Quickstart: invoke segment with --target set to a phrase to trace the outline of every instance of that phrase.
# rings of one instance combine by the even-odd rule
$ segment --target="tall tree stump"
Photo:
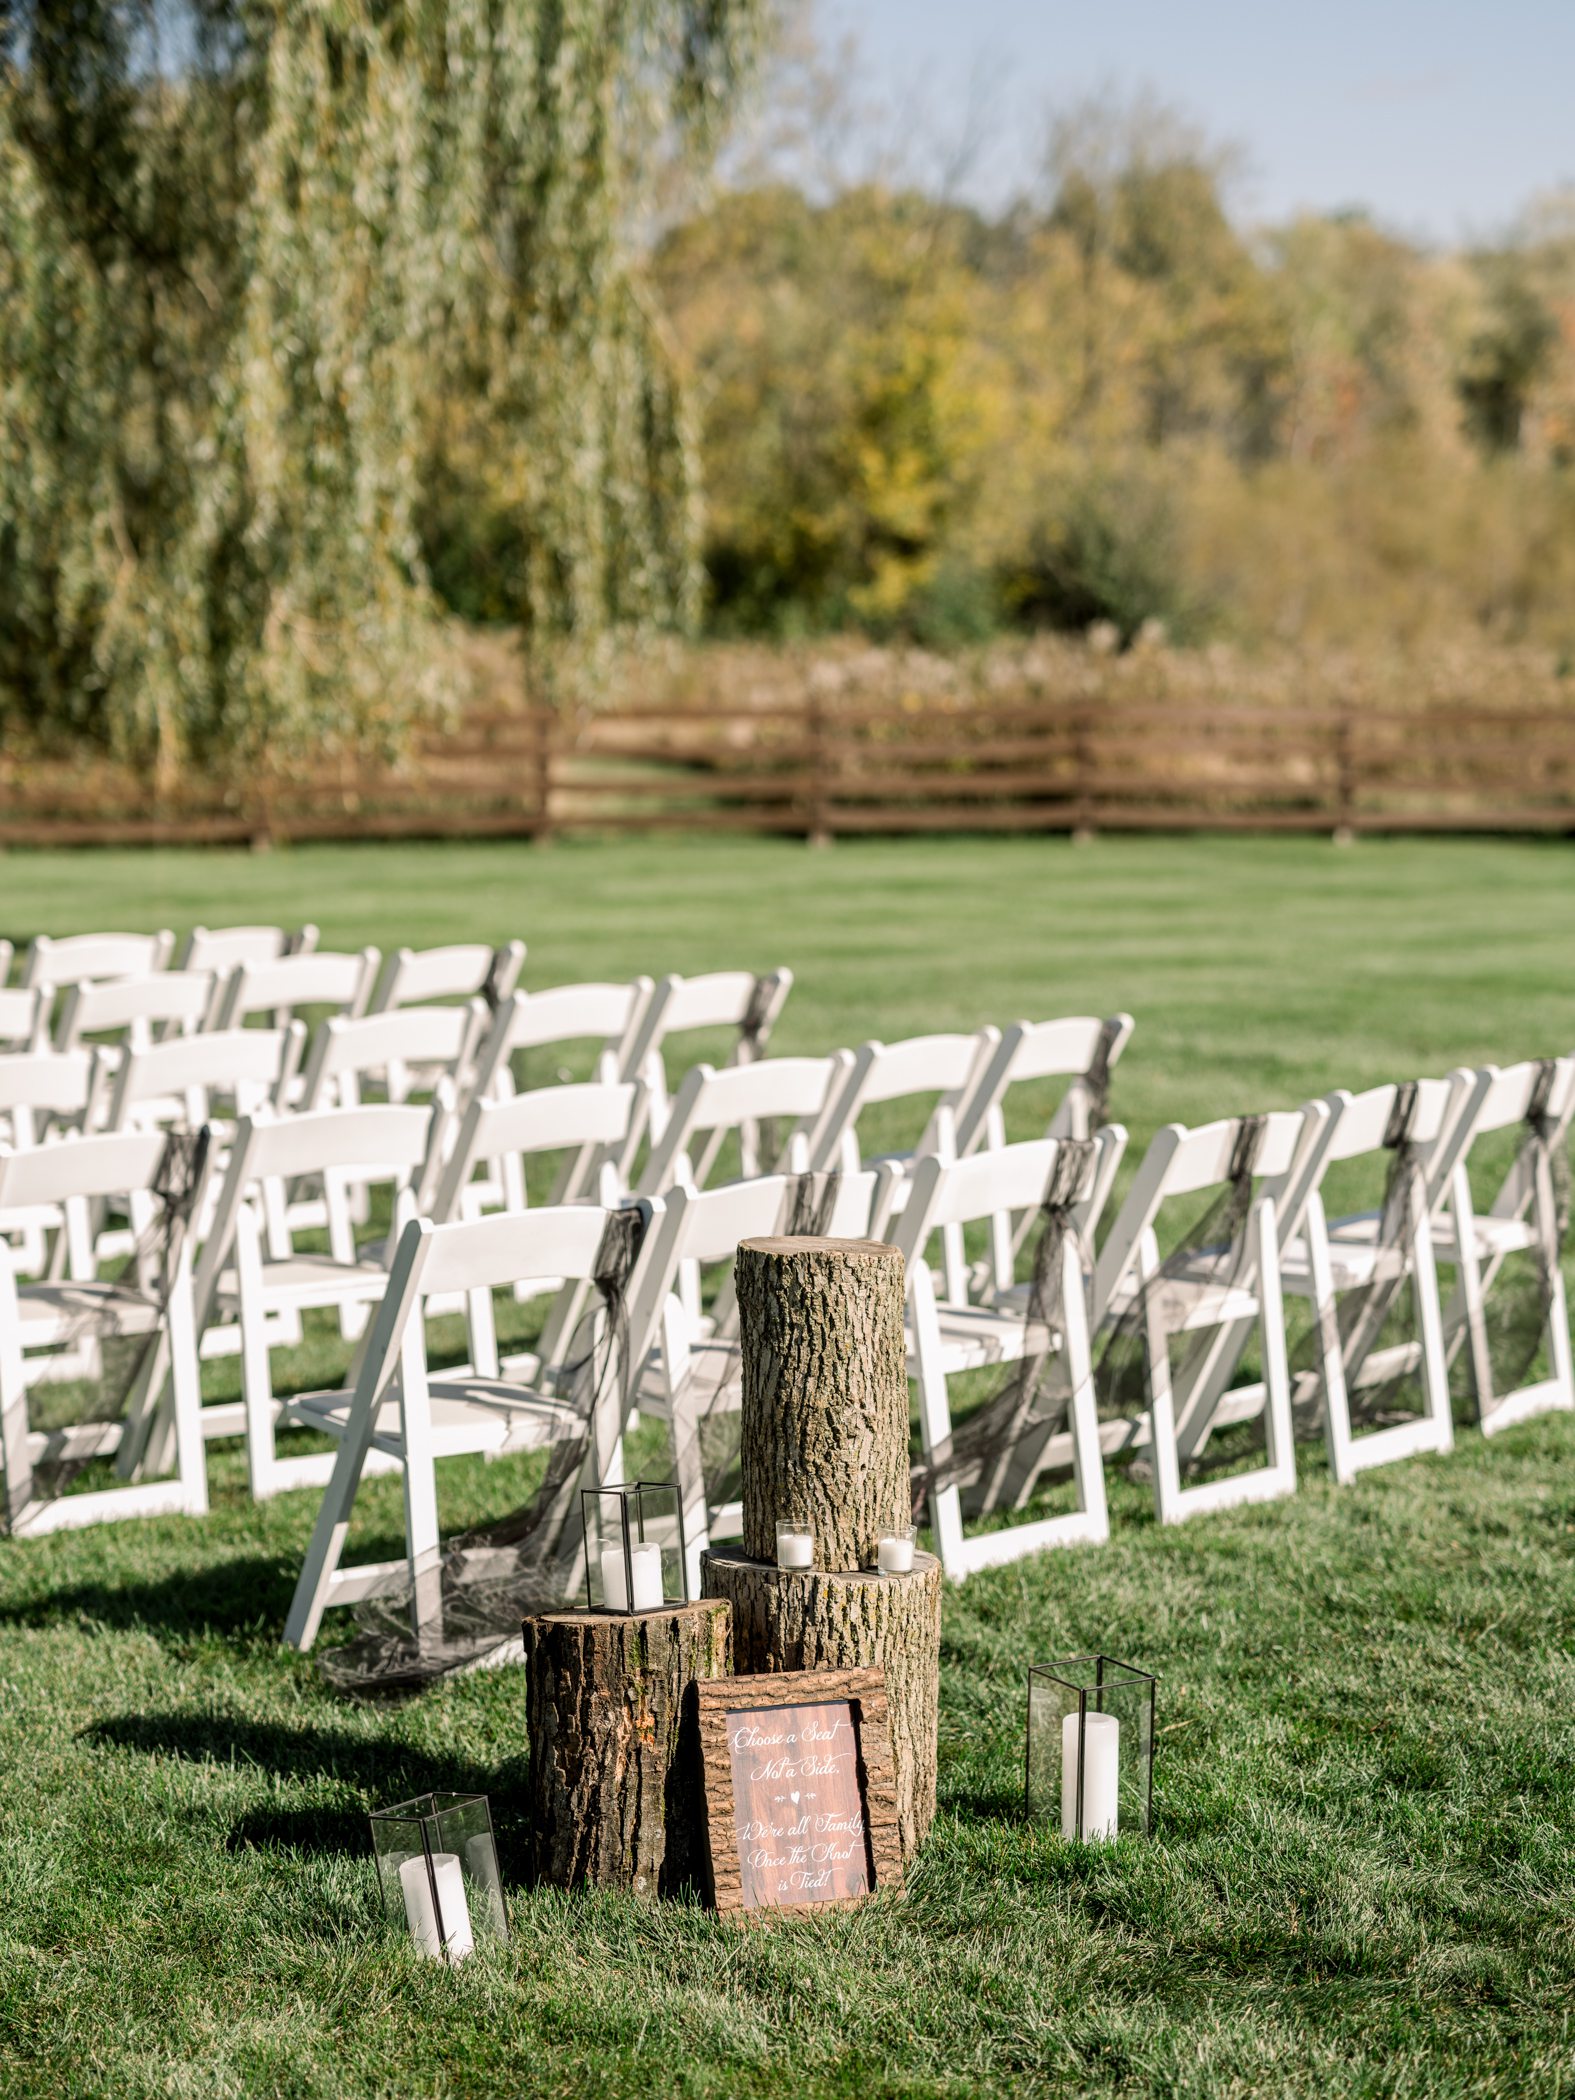
[[[741,1431],[743,1548],[756,1559],[775,1560],[777,1521],[806,1520],[814,1527],[816,1569],[845,1571],[873,1566],[879,1536],[910,1523],[909,1405],[903,1323],[904,1266],[898,1249],[878,1242],[801,1237],[745,1240],[738,1248],[735,1281],[740,1321],[742,1372]]]
[[[734,1660],[740,1673],[879,1666],[885,1671],[900,1833],[904,1858],[910,1858],[931,1825],[935,1813],[942,1569],[936,1557],[919,1553],[910,1574],[782,1570],[730,1548],[712,1548],[702,1565],[705,1596],[725,1600],[732,1606]]]
[[[631,1616],[570,1610],[524,1620],[529,1758],[527,1785],[532,1879],[559,1887],[591,1883],[654,1896],[701,1884],[703,1809],[695,1682],[731,1674],[730,1615],[724,1601],[703,1601]]]
[[[742,1378],[743,1548],[713,1550],[704,1562],[703,1593],[732,1604],[735,1663],[744,1673],[881,1665],[886,1675],[903,1852],[910,1856],[932,1822],[935,1806],[941,1568],[931,1556],[917,1555],[912,1573],[885,1577],[875,1572],[878,1539],[910,1524],[909,1403],[903,1323],[904,1267],[898,1250],[880,1243],[804,1237],[744,1241],[736,1260]],[[777,1522],[797,1519],[814,1527],[814,1568],[780,1571],[775,1564]]]

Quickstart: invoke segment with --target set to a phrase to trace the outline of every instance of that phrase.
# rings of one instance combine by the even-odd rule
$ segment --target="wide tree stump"
[[[732,1607],[734,1657],[739,1673],[881,1665],[885,1674],[896,1781],[899,1827],[904,1857],[910,1857],[928,1830],[935,1811],[942,1571],[938,1559],[919,1552],[911,1574],[782,1570],[734,1548],[712,1548],[703,1562],[703,1591],[708,1598],[725,1599]]]
[[[816,1569],[851,1570],[874,1566],[878,1537],[910,1523],[909,1404],[903,1324],[904,1266],[898,1249],[878,1242],[798,1237],[745,1240],[738,1247],[735,1276],[740,1325],[741,1377],[742,1541],[747,1555],[774,1561],[778,1521],[806,1521],[813,1525]]]
[[[703,1815],[697,1713],[692,1688],[697,1681],[731,1673],[730,1611],[722,1601],[701,1601],[633,1616],[567,1610],[524,1620],[523,1629],[527,1674],[528,1780],[531,1878],[560,1887],[592,1883],[650,1896],[701,1884]]]

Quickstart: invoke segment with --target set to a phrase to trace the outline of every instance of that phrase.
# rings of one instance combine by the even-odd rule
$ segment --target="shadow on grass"
[[[389,1737],[368,1737],[328,1727],[297,1727],[221,1714],[175,1711],[110,1717],[83,1730],[79,1740],[94,1746],[232,1767],[252,1766],[294,1780],[329,1779],[355,1789],[370,1806],[385,1806],[427,1791],[482,1792],[491,1797],[500,1860],[506,1872],[516,1857],[523,1866],[525,1843],[525,1757],[511,1758],[496,1766],[483,1766]],[[370,1849],[366,1808],[334,1800],[294,1810],[257,1809],[241,1817],[228,1832],[227,1849],[279,1848],[318,1853],[365,1853]]]
[[[87,1582],[57,1589],[23,1602],[0,1606],[0,1625],[44,1627],[64,1621],[86,1620],[102,1626],[189,1635],[212,1633],[233,1636],[260,1628],[276,1642],[282,1631],[300,1571],[297,1559],[259,1554],[243,1556],[151,1581],[117,1584],[107,1581]],[[386,1558],[402,1552],[402,1538],[383,1542]],[[375,1555],[381,1542],[368,1540],[369,1558]]]

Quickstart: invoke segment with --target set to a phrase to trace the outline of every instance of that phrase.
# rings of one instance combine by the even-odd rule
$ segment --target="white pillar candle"
[[[426,1858],[420,1855],[401,1863],[400,1874],[407,1919],[412,1936],[425,1954],[442,1959],[446,1934],[448,1960],[458,1962],[473,1950],[473,1938],[460,1860],[456,1853],[441,1852],[431,1855],[431,1877]],[[433,1906],[433,1881],[436,1885],[438,1909]]]
[[[636,1612],[661,1609],[663,1601],[663,1588],[660,1544],[653,1542],[631,1543],[630,1552],[633,1580],[633,1608]],[[622,1544],[602,1550],[601,1565],[606,1609],[618,1611],[630,1608]]]
[[[813,1531],[806,1527],[778,1525],[776,1533],[778,1567],[786,1569],[809,1569],[813,1567],[814,1551]]]
[[[1111,1840],[1117,1835],[1119,1778],[1119,1722],[1114,1715],[1089,1710],[1083,1717],[1083,1759],[1082,1838],[1092,1842]],[[1062,1836],[1069,1841],[1074,1835],[1077,1799],[1079,1716],[1075,1710],[1064,1717],[1062,1735]]]
[[[882,1574],[897,1574],[911,1572],[914,1562],[914,1543],[912,1537],[892,1534],[881,1537],[878,1543],[878,1568]]]

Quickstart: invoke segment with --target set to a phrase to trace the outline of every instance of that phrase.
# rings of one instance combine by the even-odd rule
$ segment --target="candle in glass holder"
[[[1089,1711],[1083,1714],[1083,1775],[1081,1837],[1089,1843],[1114,1839],[1117,1834],[1118,1814],[1120,1723],[1113,1714]],[[1067,1712],[1062,1725],[1062,1837],[1070,1841],[1075,1835],[1080,1714]]]
[[[633,1611],[659,1610],[664,1602],[660,1545],[654,1542],[630,1543],[630,1557],[633,1579]],[[605,1603],[607,1610],[622,1611],[631,1609],[622,1544],[604,1549],[600,1556]]]
[[[814,1561],[814,1539],[812,1530],[807,1524],[787,1523],[776,1526],[777,1566],[784,1569],[811,1569]]]
[[[911,1572],[914,1564],[914,1532],[912,1526],[904,1530],[882,1534],[878,1541],[877,1565],[881,1574],[903,1574]]]
[[[448,1961],[457,1963],[473,1950],[473,1938],[460,1858],[450,1851],[431,1854],[429,1876],[427,1856],[419,1854],[400,1865],[399,1875],[410,1932],[424,1953],[433,1958],[442,1958],[446,1950]],[[434,1909],[434,1885],[438,1904]]]

